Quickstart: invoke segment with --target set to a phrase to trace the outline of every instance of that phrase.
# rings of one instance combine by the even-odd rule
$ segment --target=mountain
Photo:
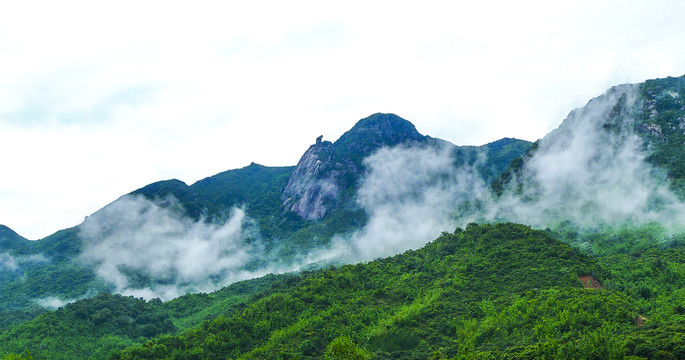
[[[459,165],[473,165],[479,154],[487,157],[480,168],[486,181],[501,174],[512,160],[526,151],[530,144],[525,141],[513,139],[503,139],[480,147],[456,146],[446,141],[421,135],[411,123],[393,114],[382,114],[378,113],[361,120],[350,130],[345,133],[334,143],[326,141],[318,142],[310,147],[300,160],[291,177],[283,193],[284,207],[308,220],[315,220],[323,218],[329,209],[347,205],[352,205],[359,181],[365,173],[366,167],[363,160],[381,148],[400,146],[418,148],[448,148],[453,154],[454,160]]]
[[[510,161],[527,150],[531,143],[521,140],[505,139],[479,147],[470,146],[460,147],[443,140],[421,135],[410,122],[392,114],[374,114],[359,121],[335,142],[318,141],[307,150],[296,166],[268,167],[253,163],[246,167],[216,174],[190,185],[175,179],[155,182],[125,195],[91,215],[79,226],[61,231],[39,241],[27,241],[7,228],[0,228],[1,260],[12,265],[10,271],[0,271],[0,313],[4,314],[0,328],[29,319],[51,308],[105,291],[168,299],[190,292],[211,291],[233,282],[274,272],[290,271],[305,266],[320,266],[348,261],[347,255],[332,256],[319,250],[341,245],[338,238],[351,236],[368,224],[370,213],[359,201],[358,192],[369,172],[367,160],[383,149],[421,149],[447,154],[449,168],[477,167],[486,182],[504,172]],[[417,245],[422,245],[436,234],[431,230]],[[409,243],[398,248],[410,248]]]
[[[296,167],[265,167],[254,163],[242,169],[232,170],[201,180],[190,186],[178,180],[171,180],[151,184],[132,193],[141,194],[151,199],[161,199],[172,194],[180,202],[186,215],[197,220],[201,217],[224,220],[231,207],[245,204],[248,212],[258,218],[271,214],[293,212],[304,220],[321,220],[332,210],[342,208],[355,208],[354,198],[359,180],[364,176],[366,168],[363,160],[383,147],[395,147],[400,146],[422,148],[427,147],[448,148],[453,152],[457,165],[474,164],[479,153],[487,158],[481,166],[487,181],[500,175],[507,167],[511,160],[519,156],[529,148],[530,142],[514,139],[503,139],[480,147],[468,146],[456,146],[446,141],[421,135],[412,123],[393,114],[378,113],[360,120],[334,143],[318,139],[303,155]],[[276,200],[277,193],[280,197],[280,205]],[[282,183],[287,176],[287,183]]]
[[[327,244],[333,236],[348,233],[365,225],[368,214],[358,203],[357,195],[360,181],[367,173],[366,159],[382,148],[402,147],[421,149],[447,149],[457,168],[465,165],[477,166],[485,182],[490,182],[504,171],[511,160],[523,154],[530,146],[530,142],[514,139],[504,139],[478,147],[472,146],[456,146],[446,141],[421,135],[412,123],[393,114],[378,113],[360,120],[334,143],[320,139],[305,152],[295,167],[266,167],[254,163],[242,169],[232,170],[201,180],[189,186],[177,180],[171,180],[152,184],[131,193],[144,195],[148,199],[164,199],[170,195],[178,200],[182,213],[196,220],[202,219],[212,222],[226,222],[234,208],[243,207],[248,217],[259,224],[260,241],[268,250],[277,249],[280,259],[306,254],[313,248]]]
[[[585,107],[572,111],[559,127],[537,142],[525,159],[529,164],[534,153],[539,152],[548,152],[561,149],[572,149],[574,139],[586,142],[592,149],[605,150],[597,147],[600,142],[617,146],[635,145],[628,142],[639,140],[639,148],[648,163],[665,171],[675,190],[681,191],[681,184],[685,175],[685,156],[682,150],[685,137],[685,76],[681,77],[649,80],[640,84],[625,84],[611,88],[603,95],[591,100]],[[520,163],[518,167],[525,167],[525,163]]]

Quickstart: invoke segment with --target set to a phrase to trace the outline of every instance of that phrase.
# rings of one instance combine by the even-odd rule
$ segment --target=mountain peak
[[[426,140],[426,137],[419,133],[412,123],[394,114],[388,113],[376,113],[358,121],[353,128],[343,134],[335,143],[336,148],[340,148],[359,151],[367,153],[383,146],[393,146],[406,141],[416,141],[421,142]]]
[[[357,122],[350,130],[346,132],[334,143],[323,141],[321,137],[303,155],[291,176],[282,196],[284,208],[296,213],[305,219],[313,220],[322,218],[334,204],[351,200],[341,196],[356,185],[356,179],[363,173],[363,159],[377,150],[386,146],[390,147],[403,143],[423,143],[428,141],[428,137],[421,135],[412,123],[394,114],[376,113]]]

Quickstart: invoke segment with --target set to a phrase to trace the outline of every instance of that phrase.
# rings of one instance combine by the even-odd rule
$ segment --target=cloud
[[[612,226],[658,222],[672,229],[681,227],[685,218],[685,204],[671,191],[663,169],[656,168],[646,162],[647,151],[642,140],[634,131],[635,119],[641,108],[638,97],[636,84],[613,87],[605,94],[592,100],[584,107],[573,111],[559,128],[541,140],[533,156],[528,160],[519,177],[500,199],[491,199],[486,213],[481,215],[484,219],[515,221],[541,227],[569,221],[586,228],[605,225]],[[523,192],[516,191],[521,184]]]
[[[47,298],[35,299],[32,301],[43,307],[52,310],[54,310],[72,302],[79,300],[79,299],[62,300],[56,297],[45,297]]]
[[[95,265],[99,276],[114,285],[117,292],[146,298],[159,297],[166,300],[191,291],[211,291],[232,282],[265,274],[269,270],[259,271],[249,271],[244,268],[262,252],[255,242],[250,243],[249,238],[258,235],[251,221],[240,208],[234,208],[229,219],[223,224],[212,224],[201,221],[196,222],[179,214],[172,209],[179,205],[174,198],[165,199],[166,206],[162,206],[141,196],[126,195],[86,219],[80,227],[80,235],[83,241],[82,261]]]
[[[49,261],[43,254],[21,255],[17,256],[13,256],[8,252],[4,253],[0,253],[0,269],[4,268],[11,271],[17,270],[28,263],[46,262]]]
[[[166,300],[194,291],[209,292],[233,282],[272,273],[296,271],[304,267],[333,263],[365,261],[419,247],[438,236],[441,231],[453,230],[458,209],[454,205],[463,203],[488,190],[473,167],[456,167],[451,145],[433,147],[404,147],[384,148],[364,160],[368,171],[361,183],[357,198],[359,204],[370,216],[366,227],[351,234],[337,236],[330,245],[300,255],[285,264],[258,246],[259,233],[255,223],[239,208],[234,208],[229,219],[224,224],[213,224],[189,219],[172,210],[180,204],[172,197],[159,201],[152,201],[140,196],[126,195],[88,218],[79,227],[83,242],[82,261],[96,266],[98,276],[115,286],[116,292],[147,298],[159,297]]]
[[[18,269],[18,265],[17,262],[14,257],[13,257],[8,253],[0,253],[0,269],[4,268],[11,271]]]
[[[477,164],[454,167],[453,147],[447,145],[435,147],[405,147],[383,148],[364,160],[368,172],[361,182],[357,197],[358,204],[367,212],[369,219],[365,227],[348,236],[337,238],[334,242],[334,249],[345,248],[340,244],[346,244],[348,253],[340,255],[349,261],[369,260],[374,258],[392,255],[411,248],[419,248],[439,235],[441,231],[450,231],[454,229],[460,205],[488,191],[475,168]]]

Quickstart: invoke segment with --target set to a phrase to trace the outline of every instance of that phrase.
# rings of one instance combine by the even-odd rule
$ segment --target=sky
[[[557,127],[572,109],[582,106],[614,85],[685,74],[684,18],[685,1],[517,1],[455,2],[349,1],[333,4],[320,1],[201,1],[193,2],[153,1],[82,2],[65,0],[8,2],[0,5],[0,223],[31,239],[39,239],[61,229],[79,224],[86,217],[122,195],[155,181],[176,178],[188,184],[226,170],[244,167],[253,162],[270,166],[294,165],[320,134],[332,142],[362,118],[377,112],[392,112],[414,123],[421,133],[462,145],[481,145],[507,136],[533,141]]]

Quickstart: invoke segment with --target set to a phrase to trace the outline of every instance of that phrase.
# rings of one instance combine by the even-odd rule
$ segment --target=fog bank
[[[158,297],[165,300],[193,291],[212,291],[229,283],[256,276],[242,268],[260,252],[260,248],[248,239],[257,235],[256,227],[240,208],[233,209],[230,217],[223,225],[212,224],[201,221],[196,222],[173,211],[176,202],[174,198],[165,199],[166,207],[140,196],[126,195],[88,218],[80,226],[80,234],[83,240],[82,261],[95,265],[99,276],[115,286],[117,292],[147,298]]]

